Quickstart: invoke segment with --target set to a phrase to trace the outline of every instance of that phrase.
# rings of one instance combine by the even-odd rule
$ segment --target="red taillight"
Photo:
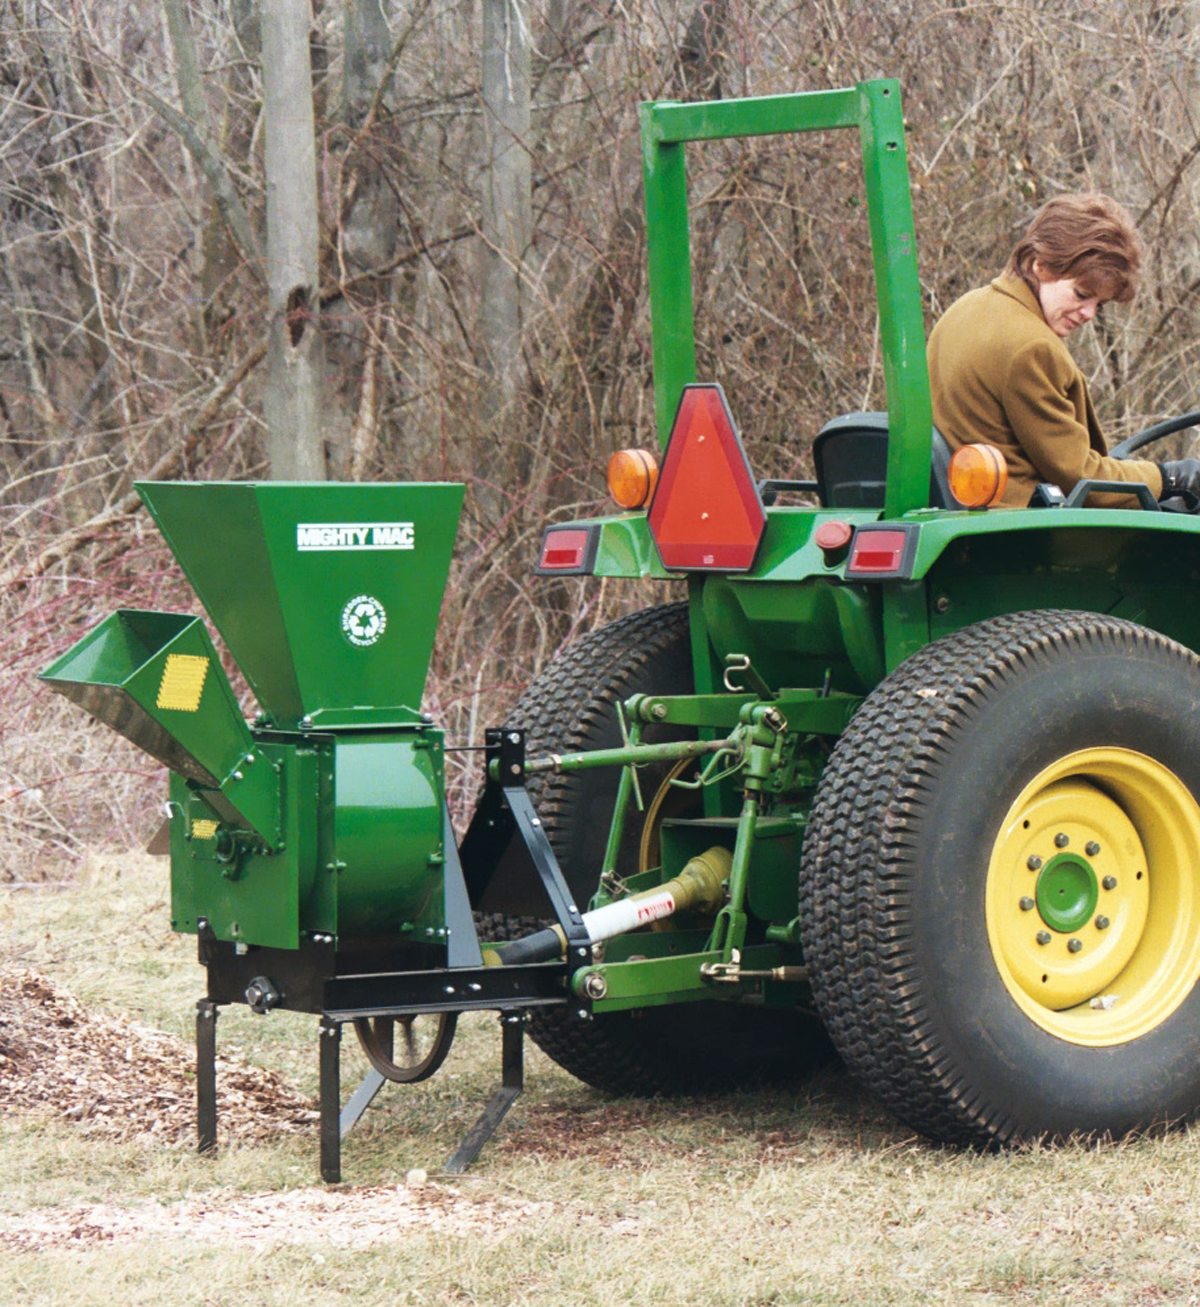
[[[679,571],[696,570],[744,571],[751,567],[767,518],[722,391],[718,385],[685,385],[648,518],[649,526],[666,569]]]
[[[536,574],[589,574],[594,560],[595,527],[549,527],[544,534],[541,552],[536,570]]]
[[[844,558],[854,530],[849,523],[839,519],[823,521],[814,532],[814,541],[824,554],[826,563],[834,563]]]
[[[874,579],[906,578],[910,576],[916,548],[917,535],[915,529],[903,527],[861,527],[855,532],[845,575]]]

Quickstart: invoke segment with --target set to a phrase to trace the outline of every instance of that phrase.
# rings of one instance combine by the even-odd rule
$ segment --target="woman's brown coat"
[[[1084,378],[1063,341],[1047,326],[1034,292],[1019,278],[1003,276],[957,300],[935,326],[927,346],[935,424],[954,450],[966,443],[985,442],[999,447],[1007,462],[1009,478],[1002,504],[1025,507],[1038,483],[1049,482],[1068,494],[1080,479],[1147,483],[1157,499],[1163,490],[1158,464],[1142,460],[1118,460],[1107,456],[1107,447],[1096,418]],[[1088,496],[1088,506],[1137,507],[1138,500],[1130,496],[1095,494]]]

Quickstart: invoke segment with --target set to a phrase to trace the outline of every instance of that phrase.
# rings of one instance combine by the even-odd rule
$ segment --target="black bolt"
[[[1098,930],[1105,930],[1111,925],[1109,918],[1103,915],[1099,915],[1095,920],[1095,925]]]
[[[1024,895],[1019,902],[1019,907],[1023,912],[1027,912],[1033,909],[1035,905],[1034,899]]]
[[[1069,844],[1069,837],[1064,833],[1061,832],[1055,835],[1054,842],[1056,847],[1063,848]]]
[[[1048,945],[1051,941],[1051,936],[1049,932],[1044,930],[1038,931],[1036,938],[1039,945]]]
[[[1083,948],[1082,941],[1076,938],[1074,938],[1068,941],[1068,951],[1072,953],[1078,953]]]
[[[1102,885],[1105,890],[1112,890],[1116,888],[1118,883],[1116,877],[1107,874],[1102,881]]]
[[[1086,854],[1090,857],[1094,857],[1100,853],[1101,847],[1097,842],[1091,841],[1086,845],[1085,850]]]
[[[1035,871],[1040,869],[1042,865],[1042,859],[1037,855],[1031,855],[1027,861],[1027,865],[1030,870]]]

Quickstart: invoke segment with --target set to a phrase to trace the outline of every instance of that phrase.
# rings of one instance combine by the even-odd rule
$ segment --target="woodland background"
[[[84,845],[130,846],[149,835],[164,788],[152,762],[35,684],[35,673],[115,606],[190,609],[195,602],[130,489],[135,478],[260,478],[283,472],[343,479],[464,480],[468,495],[425,704],[458,744],[475,743],[556,649],[579,632],[667,594],[621,583],[542,581],[530,575],[546,521],[606,509],[602,467],[613,449],[655,441],[636,104],[651,98],[702,99],[823,89],[888,75],[902,82],[922,279],[929,322],[958,294],[995,274],[1036,205],[1062,190],[1105,189],[1133,211],[1151,254],[1143,291],[1132,307],[1108,313],[1075,345],[1111,439],[1199,404],[1197,302],[1200,286],[1200,3],[868,0],[299,0],[307,97],[286,92],[295,65],[277,54],[291,0],[0,0],[0,878],[17,883],[63,874]],[[802,475],[813,435],[830,416],[884,402],[857,142],[835,134],[689,147],[699,376],[724,384],[758,475]],[[290,170],[315,148],[317,239],[289,290],[274,274],[266,199],[302,205]],[[280,389],[272,353],[288,337],[311,405]],[[272,156],[263,114],[272,97],[291,146]],[[451,778],[460,797],[476,785],[464,770]]]

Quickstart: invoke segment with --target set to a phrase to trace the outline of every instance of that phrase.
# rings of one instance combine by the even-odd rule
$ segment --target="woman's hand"
[[[1159,463],[1163,481],[1163,490],[1160,496],[1160,503],[1175,498],[1182,500],[1188,512],[1195,513],[1200,509],[1200,459],[1187,458]]]

